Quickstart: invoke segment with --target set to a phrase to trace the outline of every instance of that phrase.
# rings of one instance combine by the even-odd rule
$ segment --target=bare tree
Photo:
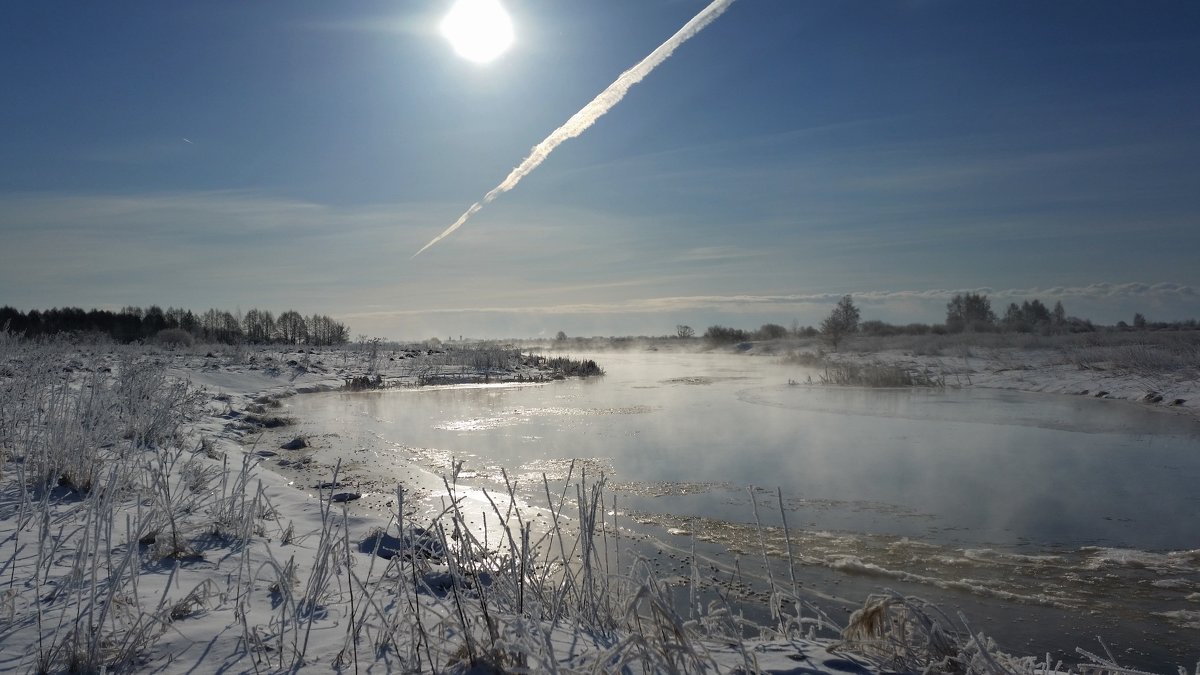
[[[1067,322],[1067,318],[1064,306],[1061,301],[1057,301],[1051,313],[1053,323],[1057,326],[1064,326]]]
[[[308,332],[307,323],[302,315],[293,310],[288,310],[279,315],[276,323],[281,341],[288,344],[299,344],[306,341],[308,336]]]
[[[954,333],[966,331],[976,332],[993,330],[996,323],[996,317],[992,310],[990,301],[986,295],[972,293],[956,294],[947,305],[947,313],[946,324],[947,330]]]
[[[695,332],[693,328],[687,325],[681,325],[676,325],[676,337],[682,339],[689,339],[695,337]]]
[[[855,333],[858,329],[860,314],[858,309],[853,303],[850,295],[846,295],[840,300],[831,313],[822,323],[821,332],[830,342],[835,352],[844,336]]]

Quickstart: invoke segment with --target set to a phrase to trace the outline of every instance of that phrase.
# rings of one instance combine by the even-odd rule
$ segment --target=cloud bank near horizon
[[[752,295],[699,295],[633,299],[619,302],[499,307],[476,307],[388,310],[344,314],[348,318],[381,318],[441,314],[593,314],[656,313],[695,310],[714,310],[730,312],[757,312],[773,307],[786,307],[832,305],[847,293],[811,293],[806,294]],[[1034,299],[1051,300],[1084,299],[1088,300],[1125,299],[1156,299],[1200,302],[1200,291],[1191,286],[1170,282],[1149,283],[1139,282],[1116,283],[1099,282],[1082,286],[1064,286],[999,289],[984,287],[952,289],[904,290],[885,291],[879,290],[849,293],[857,303],[865,305],[881,305],[895,302],[918,301],[946,301],[959,294],[976,293],[987,295],[992,300],[994,310],[997,303]]]
[[[579,136],[622,100],[631,87],[639,83],[651,72],[673,54],[678,47],[716,20],[735,0],[714,0],[707,7],[695,16],[673,35],[637,64],[623,73],[610,85],[568,120],[532,149],[531,154],[498,185],[461,215],[459,219],[415,253],[413,259],[458,229],[476,213],[499,196],[515,187],[523,178],[534,170],[563,142]]]
[[[821,260],[777,254],[786,247],[718,237],[683,245],[675,237],[636,246],[651,220],[542,206],[535,215],[505,213],[505,229],[480,232],[457,256],[441,262],[437,273],[397,263],[413,245],[416,226],[447,206],[443,203],[378,204],[348,207],[247,190],[134,194],[0,193],[0,229],[9,245],[0,248],[0,303],[26,309],[60,306],[109,307],[167,305],[197,307],[297,306],[336,317],[372,334],[415,337],[429,334],[522,335],[564,328],[570,333],[652,334],[664,323],[758,325],[764,322],[817,324],[848,288],[867,318],[897,323],[942,321],[947,300],[962,291],[988,294],[998,314],[1009,302],[1037,298],[1049,303],[1062,300],[1069,314],[1109,324],[1141,312],[1154,321],[1200,318],[1200,288],[1193,270],[1158,258],[1157,269],[1123,269],[1124,283],[1091,283],[1110,276],[1103,263],[1044,276],[1036,270],[972,268],[969,274],[915,272],[901,265],[874,273],[880,264],[857,254],[846,263],[823,266]],[[533,236],[548,243],[531,252],[524,243]],[[564,221],[579,230],[571,237],[560,237]],[[823,292],[779,293],[778,289],[816,288]],[[406,236],[396,236],[396,222],[407,223]]]

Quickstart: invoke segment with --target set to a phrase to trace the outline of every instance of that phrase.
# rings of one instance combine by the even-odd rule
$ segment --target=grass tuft
[[[878,388],[907,387],[924,387],[945,388],[945,376],[926,370],[916,370],[894,365],[873,363],[863,364],[842,363],[828,364],[819,376],[819,383],[829,385],[856,386]]]

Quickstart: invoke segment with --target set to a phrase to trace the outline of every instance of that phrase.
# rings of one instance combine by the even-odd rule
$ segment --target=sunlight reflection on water
[[[574,476],[606,477],[629,527],[683,545],[694,540],[716,557],[757,552],[762,531],[770,553],[785,557],[775,485],[780,487],[794,546],[809,576],[866,589],[883,585],[987,603],[991,612],[1014,612],[1012,622],[1032,621],[1032,607],[1089,614],[1091,623],[1080,629],[1061,616],[1059,630],[1119,630],[1127,622],[1141,630],[1185,629],[1200,588],[1200,520],[1180,515],[1200,513],[1200,438],[1195,420],[1113,401],[990,390],[889,390],[788,386],[788,380],[805,381],[808,370],[747,356],[606,354],[595,356],[608,372],[606,378],[544,385],[303,396],[293,400],[294,414],[316,428],[371,425],[370,433],[439,473],[462,460],[462,479],[499,493],[506,474],[528,502],[545,503],[543,480],[562,484],[574,462]],[[759,505],[763,529],[753,522],[751,494]],[[746,491],[750,485],[769,486],[769,491]],[[1021,626],[1004,629],[1020,638]]]

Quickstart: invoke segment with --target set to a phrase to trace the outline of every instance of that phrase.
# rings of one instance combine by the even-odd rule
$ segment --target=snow
[[[780,622],[752,640],[738,618],[719,606],[685,619],[672,610],[666,586],[639,569],[611,571],[595,553],[553,558],[550,531],[500,517],[509,510],[504,499],[458,488],[410,465],[411,484],[361,496],[382,508],[368,509],[336,499],[358,487],[294,487],[344,480],[344,475],[283,474],[263,464],[257,425],[272,414],[271,401],[298,393],[333,389],[368,372],[367,353],[347,349],[306,352],[205,347],[180,352],[114,346],[30,345],[0,335],[0,447],[4,452],[0,489],[0,671],[115,671],[167,673],[309,671],[570,672],[683,672],[868,673],[932,665],[934,640],[880,651],[888,625],[908,636],[929,620],[919,607],[898,599],[876,601],[858,629],[864,639],[843,641],[820,614],[780,590],[772,597]],[[1155,381],[1111,372],[1073,370],[1045,355],[1027,354],[1017,368],[1002,356],[964,357],[960,363],[896,353],[876,356],[920,367],[951,367],[971,385],[1069,393],[1107,391],[1109,397],[1139,400],[1150,385],[1167,398],[1184,398],[1183,411],[1200,411],[1200,392],[1195,381]],[[96,453],[97,479],[87,490],[37,482],[28,472],[33,446],[60,453],[72,441],[108,440],[83,449]],[[479,376],[480,372],[427,353],[424,359],[377,360],[375,370],[387,383],[413,383],[419,370]],[[457,498],[495,507],[496,527],[486,548],[452,507]],[[1036,662],[987,654],[969,639],[956,657],[967,671],[998,660],[1013,672],[1033,672]],[[1119,550],[1096,550],[1097,564],[1147,564],[1179,570],[1196,559],[1143,560]],[[433,498],[440,492],[447,507],[437,522],[411,509],[413,493]],[[145,385],[153,396],[131,396],[123,386],[135,371],[168,376]],[[489,380],[538,379],[537,368],[521,365],[489,372]],[[1196,626],[1197,611],[1184,608],[1163,613],[1186,629]],[[846,556],[840,566],[886,577],[890,572]],[[188,382],[169,409],[158,404],[170,382]],[[112,404],[89,417],[74,413],[96,397]],[[136,422],[155,432],[129,435],[118,427]],[[83,373],[114,378],[111,387],[87,380]],[[550,521],[568,521],[551,507]]]
[[[1196,371],[1200,362],[1195,363],[1192,368],[1158,372],[1135,371],[1117,364],[1095,361],[1058,349],[972,348],[963,350],[962,356],[918,355],[909,350],[889,349],[875,352],[828,355],[832,360],[845,359],[861,363],[874,362],[900,366],[914,370],[946,374],[946,385],[1027,391],[1128,401],[1156,409],[1200,416],[1200,377]]]

